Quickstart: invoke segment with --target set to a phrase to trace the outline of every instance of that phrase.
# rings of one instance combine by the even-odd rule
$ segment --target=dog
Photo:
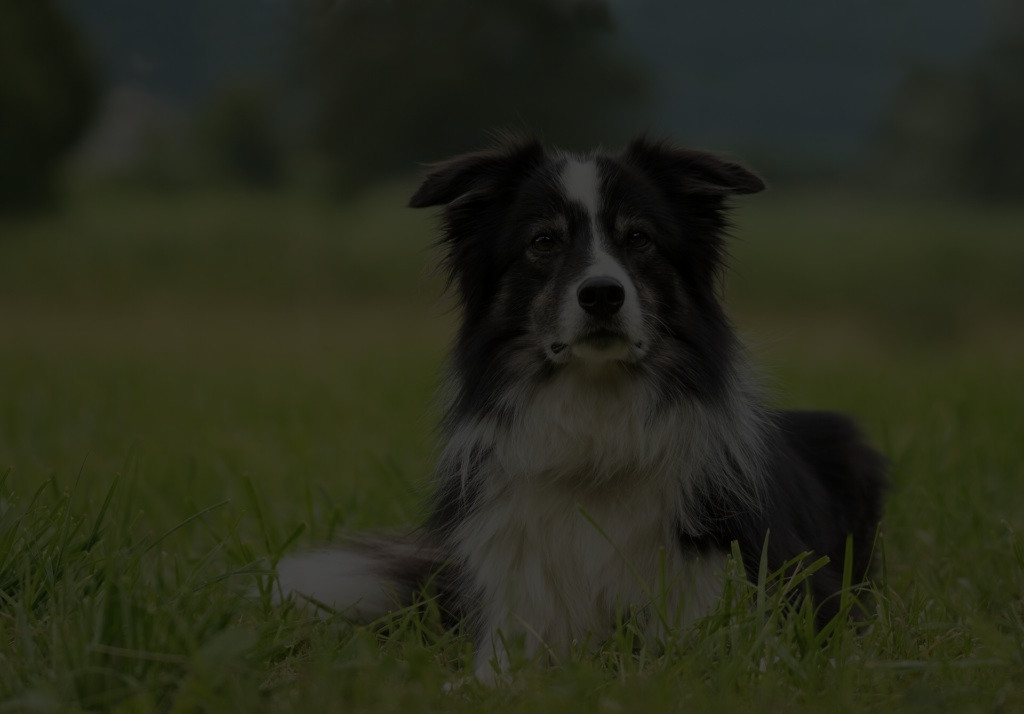
[[[886,483],[884,459],[867,444],[851,419],[833,412],[781,411],[768,406],[718,298],[725,257],[730,200],[765,189],[762,179],[739,164],[713,154],[640,137],[616,155],[551,151],[534,139],[506,138],[488,150],[462,155],[433,167],[409,202],[414,208],[443,207],[442,263],[462,312],[445,383],[441,446],[428,519],[413,535],[370,538],[283,559],[277,567],[280,590],[366,623],[413,602],[428,582],[444,612],[463,623],[475,640],[474,674],[487,682],[509,670],[511,649],[542,658],[609,635],[622,612],[639,613],[653,637],[661,637],[712,611],[721,597],[728,553],[736,546],[752,581],[764,557],[773,571],[804,552],[829,560],[808,579],[819,625],[837,615],[843,583],[867,581]]]

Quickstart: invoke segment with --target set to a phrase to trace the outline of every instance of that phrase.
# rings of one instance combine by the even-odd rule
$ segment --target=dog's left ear
[[[516,138],[506,138],[496,147],[488,150],[465,154],[434,165],[422,184],[410,199],[409,207],[418,208],[450,204],[469,195],[484,195],[496,191],[503,183],[525,172],[531,166],[543,158],[543,146],[535,140]]]
[[[632,142],[623,155],[624,160],[639,167],[659,182],[675,187],[683,193],[724,197],[733,194],[750,194],[760,192],[766,188],[765,182],[758,176],[741,165],[708,152],[676,148],[665,142],[652,142],[643,136]]]

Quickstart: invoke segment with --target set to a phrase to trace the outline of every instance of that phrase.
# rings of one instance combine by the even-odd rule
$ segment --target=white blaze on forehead
[[[598,167],[594,158],[583,159],[569,156],[562,172],[561,178],[564,190],[568,199],[583,204],[593,225],[596,221],[600,199]]]
[[[590,226],[590,250],[592,266],[588,273],[594,274],[593,264],[615,262],[607,254],[602,246],[601,233],[598,220],[600,201],[600,189],[598,167],[595,159],[569,156],[562,173],[562,182],[566,196],[569,200],[582,204],[587,213]],[[622,272],[620,267],[617,272]]]
[[[596,159],[583,159],[569,156],[562,174],[562,181],[567,197],[571,200],[581,203],[586,209],[590,220],[591,234],[589,250],[591,260],[585,275],[605,275],[616,278],[623,282],[630,281],[622,265],[608,253],[603,241],[598,219],[600,202],[599,174]]]

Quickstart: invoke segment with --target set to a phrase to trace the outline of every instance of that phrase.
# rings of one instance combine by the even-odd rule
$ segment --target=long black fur
[[[867,580],[885,486],[884,463],[848,417],[829,412],[779,411],[765,405],[744,366],[744,355],[719,299],[730,198],[763,190],[764,181],[739,164],[705,152],[683,149],[640,137],[619,154],[578,157],[546,150],[537,140],[508,139],[491,149],[458,157],[433,167],[409,203],[413,208],[444,206],[440,244],[449,281],[458,296],[462,318],[451,356],[440,457],[429,518],[415,541],[339,550],[336,580],[323,585],[300,558],[290,561],[282,589],[307,593],[341,610],[346,594],[390,590],[396,606],[408,601],[416,586],[433,579],[445,609],[468,622],[486,661],[502,625],[533,617],[558,637],[581,638],[602,619],[580,621],[575,611],[588,608],[586,582],[615,596],[617,582],[607,576],[606,553],[575,552],[562,556],[558,537],[569,547],[584,536],[567,512],[564,529],[547,509],[549,503],[579,499],[599,507],[635,550],[624,555],[640,562],[660,547],[671,547],[680,563],[696,563],[737,543],[750,577],[755,580],[763,549],[773,571],[806,551],[830,559],[810,580],[821,624],[837,614],[848,538],[852,539],[852,580]],[[593,268],[598,234],[626,286],[626,304],[642,317],[583,315],[570,297]],[[667,520],[672,543],[645,537],[636,512],[615,508],[651,488],[652,518]],[[547,420],[577,438],[596,442],[567,466],[560,460],[580,445],[554,448],[530,428]],[[571,169],[595,179],[593,216],[569,187]],[[560,418],[564,399],[592,403],[596,414]],[[585,329],[562,342],[567,309]],[[547,575],[522,591],[514,583],[538,568]],[[623,357],[601,362],[601,348],[610,338]],[[535,590],[568,599],[564,604],[530,601]],[[623,410],[621,444],[602,435],[615,434],[616,405]],[[510,620],[493,610],[507,600],[521,610]],[[647,460],[660,449],[670,455],[652,465]],[[612,337],[590,342],[590,328]],[[663,424],[679,425],[679,432],[665,436]]]

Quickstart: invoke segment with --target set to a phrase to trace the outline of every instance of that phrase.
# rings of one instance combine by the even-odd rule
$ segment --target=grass
[[[434,389],[452,323],[428,264],[429,220],[402,207],[408,186],[383,187],[344,207],[297,195],[252,196],[226,191],[174,196],[83,191],[58,215],[0,226],[0,708],[4,711],[530,711],[1024,711],[1024,407],[1023,212],[952,205],[903,205],[842,195],[775,193],[756,198],[740,213],[728,297],[737,321],[783,406],[828,406],[854,413],[892,461],[894,483],[883,528],[882,575],[868,629],[839,628],[825,641],[809,627],[806,611],[781,618],[782,579],[751,587],[735,578],[718,611],[661,653],[636,648],[628,622],[598,655],[579,655],[550,671],[522,670],[513,690],[442,692],[468,658],[470,645],[427,611],[398,613],[383,631],[315,620],[255,589],[265,562],[288,550],[354,530],[415,523],[433,461]]]

